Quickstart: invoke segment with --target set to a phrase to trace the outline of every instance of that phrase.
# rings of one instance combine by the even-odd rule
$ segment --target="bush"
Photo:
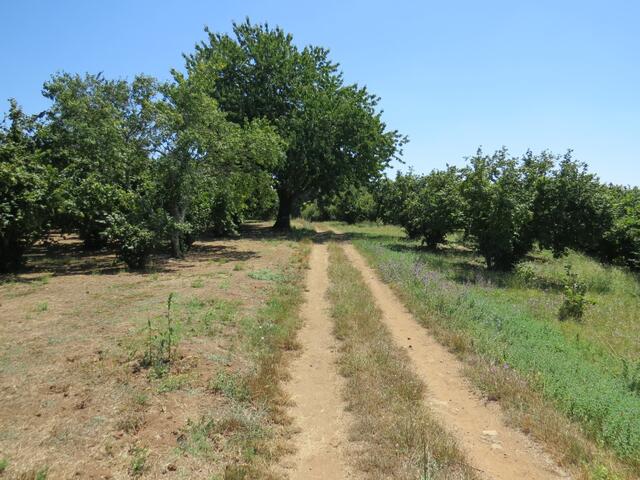
[[[154,208],[153,193],[148,185],[145,193],[129,192],[129,209],[125,212],[115,212],[108,217],[108,226],[105,232],[106,239],[116,247],[118,257],[125,262],[131,270],[140,270],[146,268],[151,253],[165,242],[168,238],[167,232],[170,220],[166,212],[160,208]]]
[[[609,195],[613,206],[614,218],[612,226],[605,234],[600,255],[602,259],[624,265],[634,269],[640,269],[640,188],[609,187]]]
[[[304,203],[301,209],[301,217],[305,220],[312,222],[314,221],[318,221],[322,220],[322,213],[316,201],[308,202]]]
[[[355,186],[351,186],[344,191],[339,193],[334,201],[335,219],[352,224],[364,221],[374,221],[376,215],[374,198],[367,188],[363,186],[359,187]]]
[[[558,314],[560,320],[563,321],[569,319],[581,320],[583,316],[586,307],[593,302],[586,298],[587,288],[586,284],[578,279],[578,275],[572,271],[571,265],[566,265],[565,269],[566,273],[566,278],[563,290],[564,294],[564,299]]]
[[[536,234],[541,246],[552,250],[556,256],[564,255],[568,248],[595,255],[599,254],[605,234],[612,226],[613,212],[606,189],[600,183],[596,176],[588,172],[586,164],[573,160],[570,151],[561,158],[557,169],[549,176],[538,183],[534,208],[534,219]]]
[[[156,245],[156,234],[151,230],[142,226],[130,223],[122,216],[118,214],[111,217],[111,224],[106,233],[111,239],[117,248],[118,252],[118,257],[125,262],[130,269],[137,270],[143,269],[147,266],[150,255]]]

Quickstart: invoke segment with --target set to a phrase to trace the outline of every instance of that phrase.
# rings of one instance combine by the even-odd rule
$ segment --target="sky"
[[[324,0],[320,1],[144,0],[0,0],[0,112],[7,112],[7,99],[13,97],[29,112],[39,112],[49,105],[41,95],[42,84],[56,71],[103,73],[106,77],[131,79],[140,72],[167,80],[170,68],[183,68],[182,54],[191,52],[196,43],[205,39],[204,26],[216,31],[230,31],[232,22],[246,19],[278,25],[291,33],[299,46],[314,44],[330,48],[332,60],[339,62],[348,82],[362,84],[380,96],[386,124],[409,137],[399,168],[424,173],[447,164],[460,165],[481,146],[487,153],[504,146],[518,156],[530,148],[535,152],[548,149],[560,154],[569,149],[605,182],[640,186],[640,2],[631,0],[432,1]]]

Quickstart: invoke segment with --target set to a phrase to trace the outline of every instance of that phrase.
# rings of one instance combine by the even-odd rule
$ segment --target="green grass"
[[[263,269],[254,271],[248,273],[248,276],[253,279],[264,281],[282,281],[282,274],[278,273],[279,272],[274,272],[268,269]]]
[[[638,473],[640,473],[640,396],[630,388],[630,383],[622,374],[622,358],[632,363],[638,360],[640,326],[635,313],[640,310],[637,278],[621,269],[602,266],[582,255],[572,254],[562,259],[553,259],[548,253],[536,254],[525,263],[530,272],[508,273],[486,272],[479,257],[456,245],[438,254],[420,251],[414,243],[405,241],[396,227],[351,226],[339,225],[339,229],[350,232],[356,246],[380,272],[383,279],[392,284],[415,316],[455,350],[469,350],[479,355],[497,370],[513,370],[533,389],[571,419],[579,424],[589,437],[611,449]],[[582,323],[557,321],[557,313],[562,300],[561,286],[565,263],[571,263],[574,270],[590,288],[589,295],[597,304],[589,308]],[[574,457],[575,462],[598,462],[585,452]],[[600,467],[595,463],[591,468],[595,472]]]
[[[1,459],[0,460],[0,474],[4,472],[7,468],[9,463],[8,460],[9,459],[3,458]]]
[[[166,393],[175,391],[183,389],[189,386],[192,379],[190,375],[186,374],[171,374],[173,375],[168,375],[160,379],[157,389],[158,393]]]
[[[208,389],[215,393],[220,393],[238,402],[243,402],[250,399],[250,393],[241,376],[224,371],[219,371],[216,376],[209,383]]]

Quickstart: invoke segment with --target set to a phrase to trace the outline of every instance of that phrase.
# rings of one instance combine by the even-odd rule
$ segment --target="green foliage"
[[[108,226],[104,234],[116,248],[120,259],[124,261],[130,269],[135,270],[144,269],[147,265],[151,253],[161,245],[166,237],[166,230],[169,220],[165,211],[160,208],[153,210],[154,204],[143,197],[135,194],[130,194],[131,199],[129,210],[122,212],[115,212],[108,216]]]
[[[421,190],[424,182],[424,178],[410,171],[405,174],[398,172],[394,180],[384,178],[375,183],[373,189],[373,193],[377,208],[377,218],[388,224],[405,226],[408,235],[413,238],[419,235],[419,232],[414,232],[410,227],[412,218],[412,214],[407,208],[408,204],[412,202],[417,202],[417,192]]]
[[[220,393],[239,402],[243,402],[250,399],[250,392],[247,386],[243,381],[241,376],[228,373],[224,371],[219,371],[216,376],[216,377],[211,380],[208,387],[211,392]]]
[[[421,238],[423,243],[430,248],[434,248],[440,243],[444,243],[447,235],[463,226],[463,207],[464,203],[460,191],[461,179],[460,174],[455,167],[450,167],[446,170],[440,171],[434,171],[419,180],[417,189],[405,200],[401,222],[410,238]]]
[[[8,459],[4,458],[0,459],[0,474],[4,472],[8,466],[9,462]]]
[[[311,222],[325,220],[324,216],[322,211],[318,205],[317,201],[313,201],[311,202],[307,202],[302,206],[301,211],[301,217],[305,220]]]
[[[257,280],[268,281],[279,281],[283,280],[283,274],[276,272],[274,272],[268,269],[262,269],[247,273],[249,277]]]
[[[55,199],[52,194],[53,170],[42,160],[42,155],[37,147],[34,132],[36,127],[35,118],[26,116],[14,100],[10,101],[10,110],[4,124],[0,130],[0,272],[14,271],[21,265],[24,252],[45,234],[55,207]]]
[[[587,290],[587,285],[579,279],[578,275],[572,271],[572,267],[569,264],[565,266],[566,272],[566,277],[563,289],[564,295],[563,302],[559,310],[558,316],[560,320],[574,319],[575,320],[581,320],[584,314],[584,310],[588,305],[594,303],[586,298]]]
[[[333,203],[335,212],[331,219],[344,221],[350,224],[365,221],[372,221],[376,219],[376,211],[374,198],[367,187],[363,186],[358,187],[352,185],[343,191],[337,194]]]
[[[201,77],[209,95],[216,99],[232,121],[242,124],[248,120],[265,119],[273,124],[286,143],[286,155],[278,162],[267,169],[275,178],[279,201],[277,226],[287,228],[294,202],[302,197],[310,199],[339,190],[346,184],[364,182],[381,171],[395,155],[404,140],[394,131],[388,131],[377,109],[378,98],[357,85],[345,85],[337,65],[329,60],[328,49],[311,46],[300,49],[294,44],[292,36],[277,28],[247,22],[233,25],[233,35],[208,32],[208,40],[196,46],[195,52],[187,57],[187,67],[190,77]]]
[[[535,234],[541,246],[552,250],[556,256],[563,255],[569,248],[597,255],[601,252],[604,237],[612,225],[612,209],[606,190],[600,183],[595,175],[588,173],[586,164],[573,160],[570,151],[560,159],[557,169],[548,174],[540,175],[535,186],[535,201],[533,206]]]
[[[45,467],[45,468],[38,470],[35,475],[34,480],[46,480],[48,477],[48,468]]]
[[[201,85],[202,77],[194,73],[188,79],[174,71],[174,83],[162,85],[163,99],[156,104],[161,151],[159,162],[159,184],[164,206],[170,217],[168,228],[174,257],[182,257],[196,236],[209,228],[215,228],[220,233],[228,233],[239,222],[249,196],[259,183],[265,181],[263,170],[279,160],[282,154],[282,142],[273,129],[262,120],[257,119],[242,126],[227,121],[214,99],[205,94]]]
[[[534,239],[530,231],[533,213],[531,207],[533,198],[527,187],[526,176],[517,159],[509,156],[506,149],[502,149],[491,156],[485,155],[479,150],[475,156],[470,159],[470,166],[466,168],[461,193],[466,205],[466,233],[475,243],[478,250],[485,259],[488,269],[509,270],[531,250]]]
[[[43,86],[43,93],[52,103],[39,134],[47,158],[58,171],[58,191],[63,200],[58,221],[64,227],[77,228],[88,247],[100,247],[106,242],[105,231],[109,223],[109,215],[127,210],[129,197],[127,192],[136,191],[141,178],[149,167],[149,158],[152,142],[149,134],[154,118],[149,114],[148,106],[157,92],[156,82],[147,77],[138,77],[131,83],[121,80],[107,80],[100,75],[72,75],[64,73],[55,75]]]
[[[606,232],[600,256],[604,259],[631,267],[635,269],[640,269],[640,188],[633,188],[617,187],[609,186],[608,193],[613,209],[614,220],[610,229]]]

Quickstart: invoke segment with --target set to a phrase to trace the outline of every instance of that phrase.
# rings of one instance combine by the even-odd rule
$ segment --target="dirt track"
[[[388,286],[381,281],[359,253],[350,243],[343,247],[349,259],[361,272],[367,285],[372,291],[378,306],[383,313],[383,319],[397,344],[405,348],[419,376],[427,385],[427,402],[432,410],[441,420],[442,425],[453,433],[468,458],[471,465],[479,471],[481,477],[498,480],[529,479],[551,479],[567,477],[526,435],[505,425],[502,413],[497,403],[487,404],[476,394],[463,377],[461,362],[430,336],[405,308]]]
[[[330,317],[330,308],[326,295],[329,283],[328,274],[328,251],[326,245],[317,244],[313,246],[309,262],[310,269],[308,274],[306,300],[301,313],[304,323],[298,337],[303,352],[293,363],[290,371],[292,379],[285,388],[294,404],[290,412],[299,431],[296,439],[297,451],[291,461],[294,467],[289,477],[293,480],[313,479],[336,480],[351,478],[345,457],[343,448],[347,442],[347,422],[341,392],[343,381],[337,370],[336,362],[336,342],[332,334],[332,321]]]

